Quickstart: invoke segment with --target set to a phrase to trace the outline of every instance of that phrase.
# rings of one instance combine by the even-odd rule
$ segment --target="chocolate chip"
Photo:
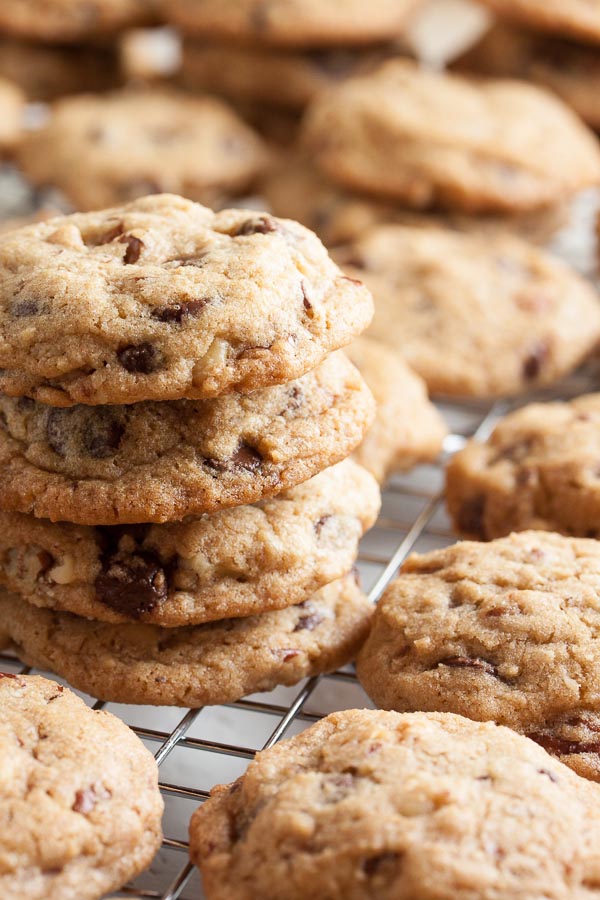
[[[91,812],[100,800],[110,798],[110,792],[101,786],[95,785],[90,786],[76,792],[74,802],[72,806],[72,810],[81,814],[86,815]]]
[[[115,611],[134,619],[150,612],[167,599],[168,591],[167,579],[163,565],[155,555],[148,552],[140,552],[133,554],[118,553],[104,560],[103,569],[96,579],[95,584],[97,599]]]
[[[56,561],[53,555],[44,549],[40,549],[36,554],[39,566],[36,578],[43,577],[48,571],[54,567]]]
[[[600,741],[579,741],[564,739],[554,735],[541,733],[532,732],[526,736],[536,742],[551,754],[556,755],[574,755],[586,753],[600,753]]]
[[[332,519],[332,515],[329,514],[322,516],[316,521],[314,525],[314,529],[317,535],[320,535],[321,532],[326,523],[331,519]]]
[[[302,407],[304,401],[304,397],[303,393],[299,387],[293,386],[286,392],[289,399],[282,414],[286,412],[296,411]]]
[[[320,623],[324,621],[324,617],[319,613],[315,613],[301,617],[292,632],[297,632],[303,630],[313,631]]]
[[[558,783],[558,779],[548,770],[543,768],[538,770],[538,773],[547,777],[554,783]]]
[[[50,409],[46,422],[46,433],[48,444],[56,454],[62,457],[66,455],[68,436],[66,428],[65,413],[60,409]]]
[[[119,448],[124,432],[124,426],[114,418],[114,415],[100,408],[95,417],[89,421],[88,427],[83,437],[83,447],[90,456],[96,459],[104,459],[115,455]]]
[[[149,374],[157,370],[162,364],[162,357],[158,350],[150,343],[146,342],[136,345],[128,345],[117,351],[117,356],[124,369],[131,373]]]
[[[230,471],[240,469],[252,472],[257,471],[264,459],[256,449],[245,443],[242,443],[229,460],[219,460],[211,458],[207,458],[205,462],[210,467],[219,471]]]
[[[11,307],[11,314],[16,318],[21,318],[37,316],[43,313],[46,308],[45,302],[37,298],[29,297],[14,302]]]
[[[118,237],[120,237],[123,233],[123,222],[118,222],[112,227],[98,236],[92,237],[87,236],[83,238],[87,246],[101,246],[110,243]]]
[[[279,231],[278,222],[270,216],[266,215],[261,216],[246,220],[237,230],[236,235],[243,236],[258,234],[265,235]]]
[[[142,240],[132,235],[123,235],[120,239],[120,243],[125,243],[127,246],[124,254],[123,261],[126,264],[133,264],[138,261],[144,245]]]
[[[64,691],[64,687],[60,685],[56,685],[57,692],[48,698],[47,697],[46,703],[48,704],[60,698]]]
[[[484,513],[485,507],[485,497],[480,495],[470,498],[463,502],[460,507],[458,512],[457,521],[458,530],[462,533],[475,536],[480,539],[485,539]]]
[[[0,672],[0,679],[17,679],[17,677],[15,674],[3,672]]]
[[[381,870],[393,868],[395,874],[398,863],[402,858],[403,854],[391,851],[378,854],[368,858],[363,861],[362,866],[364,873],[370,878],[383,872]]]
[[[174,323],[179,324],[185,319],[198,317],[203,309],[209,301],[209,298],[201,298],[193,300],[186,301],[167,306],[156,308],[151,312],[152,317],[164,323]]]
[[[304,308],[312,319],[313,313],[313,306],[307,294],[306,285],[304,281],[302,281],[301,286],[303,298],[303,302]]]
[[[539,377],[542,367],[548,355],[549,349],[547,344],[543,342],[539,342],[531,351],[528,356],[524,359],[522,370],[524,379],[531,381]]]
[[[463,656],[456,656],[440,660],[437,665],[442,666],[461,668],[470,668],[482,671],[486,674],[497,677],[498,673],[496,667],[487,661],[477,657],[472,658]]]

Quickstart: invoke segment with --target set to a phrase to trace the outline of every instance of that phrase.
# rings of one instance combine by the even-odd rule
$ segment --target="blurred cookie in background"
[[[25,99],[20,89],[10,81],[0,76],[0,154],[9,152],[14,147],[20,136],[22,128]]]
[[[562,37],[570,36],[586,42],[600,43],[600,0],[482,0],[483,4],[494,12],[500,17],[535,29],[552,33]]]
[[[65,43],[84,41],[96,42],[104,37],[114,35],[126,28],[149,24],[157,19],[157,2],[153,0],[2,0],[0,7],[0,33],[33,41]]]

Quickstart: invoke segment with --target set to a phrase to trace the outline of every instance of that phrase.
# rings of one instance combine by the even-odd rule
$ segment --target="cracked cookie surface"
[[[298,486],[252,506],[239,506],[180,523],[98,528],[55,523],[20,514],[0,513],[0,582],[32,604],[108,622],[138,621],[171,627],[255,614],[300,603],[321,587],[352,570],[362,533],[374,524],[380,505],[379,490],[371,474],[347,459]]]
[[[336,669],[352,660],[366,637],[372,606],[355,581],[353,573],[327,585],[302,604],[257,615],[180,628],[165,628],[143,624],[111,625],[31,606],[20,598],[0,589],[0,632],[15,643],[18,655],[65,678],[75,687],[103,700],[126,703],[197,707],[232,702],[248,694],[270,690],[278,685],[293,685],[305,677]]]
[[[446,472],[446,495],[448,508],[455,530],[464,537],[487,540],[527,529],[542,529],[583,537],[600,537],[600,393],[579,396],[572,401],[530,404],[506,416],[497,424],[489,438],[483,442],[472,440],[450,460]]]
[[[568,900],[591,898],[598,888],[598,849],[600,842],[599,787],[576,776],[535,744],[505,728],[449,715],[352,710],[331,714],[302,733],[258,754],[237,783],[215,787],[210,798],[192,817],[190,829],[191,858],[200,868],[207,900],[304,900],[307,896],[320,900],[455,900],[537,898]]]
[[[356,664],[359,679],[377,706],[400,711],[419,710],[457,713],[474,719],[496,721],[528,736],[583,776],[600,782],[600,696],[597,688],[600,672],[600,544],[593,540],[570,538],[551,533],[530,531],[487,543],[464,542],[425,554],[411,556],[376,608],[372,630]]]
[[[134,733],[120,720],[106,711],[93,711],[67,688],[41,677],[0,673],[0,819],[4,824],[0,838],[0,892],[3,900],[96,900],[146,869],[160,845],[163,804],[158,787],[158,771],[155,761]]]
[[[315,367],[330,351],[346,344],[366,327],[372,315],[372,300],[366,288],[343,276],[318,239],[301,225],[248,210],[229,210],[217,213],[176,196],[160,195],[99,213],[77,214],[28,227],[0,237],[0,390],[14,396],[29,395],[49,405],[131,403],[146,400],[210,397],[234,391],[246,392],[275,383],[288,382]]]

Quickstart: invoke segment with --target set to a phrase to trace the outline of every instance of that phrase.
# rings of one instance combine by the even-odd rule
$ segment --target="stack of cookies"
[[[342,665],[354,657],[368,627],[371,607],[352,574],[359,539],[379,512],[379,488],[371,475],[347,457],[361,441],[374,416],[373,399],[356,369],[338,350],[366,327],[372,313],[371,296],[361,283],[343,276],[314,235],[295,223],[243,210],[215,212],[174,195],[159,195],[102,212],[56,218],[15,231],[0,238],[0,510],[0,643],[11,643],[25,662],[48,668],[103,700],[197,706],[227,701]]]

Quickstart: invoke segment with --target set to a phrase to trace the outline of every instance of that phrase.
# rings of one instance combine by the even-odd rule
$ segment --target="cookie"
[[[248,694],[270,690],[277,685],[293,685],[305,677],[336,669],[353,659],[366,636],[372,605],[356,584],[353,574],[326,586],[302,604],[246,618],[226,619],[202,625],[167,629],[145,624],[112,625],[31,606],[15,595],[0,590],[0,627],[13,641],[19,656],[39,667],[49,668],[77,688],[104,700],[125,703],[186,706],[195,707],[232,702]]]
[[[317,369],[289,384],[256,391],[247,396],[234,394],[208,401],[147,402],[122,406],[52,408],[27,399],[16,400],[0,395],[0,476],[5,483],[0,496],[0,510],[28,513],[50,520],[99,525],[177,521],[183,518],[256,501],[299,484],[350,454],[363,438],[374,417],[374,400],[358,372],[341,353],[330,355]]]
[[[600,394],[589,394],[567,402],[531,404],[504,417],[485,442],[470,441],[449,463],[446,478],[448,509],[456,531],[466,537],[485,540],[528,529],[540,529],[583,537],[600,537],[600,476],[597,462],[600,451]]]
[[[24,109],[24,98],[22,93],[14,83],[0,76],[0,151],[4,152],[12,149],[17,142],[21,134],[22,122],[22,117]]]
[[[268,49],[251,46],[246,47],[208,43],[188,39],[183,42],[182,63],[178,81],[186,89],[223,95],[234,101],[250,101],[293,110],[302,110],[314,96],[326,88],[346,78],[372,70],[387,59],[400,55],[405,56],[408,52],[390,43],[374,47],[341,47],[310,49]]]
[[[20,514],[0,513],[0,582],[32,604],[112,623],[139,621],[170,627],[248,616],[300,603],[326,584],[349,573],[356,559],[360,536],[374,524],[380,505],[379,489],[370,474],[348,459],[300,485],[253,506],[241,506],[186,521],[165,525],[97,528],[55,523]]]
[[[600,151],[596,138],[560,100],[539,87],[507,80],[471,81],[458,76],[419,68],[409,61],[396,60],[383,65],[375,73],[348,80],[318,96],[307,111],[302,141],[328,177],[345,187],[397,200],[416,208],[438,206],[472,213],[493,212],[518,213],[561,202],[576,192],[600,181]]]
[[[483,3],[500,16],[510,21],[528,26],[535,30],[547,31],[562,36],[567,36],[595,44],[600,43],[600,0],[571,0],[567,3],[562,0],[483,0]]]
[[[600,700],[597,689],[600,671],[600,542],[532,530],[487,543],[465,542],[407,559],[399,578],[385,591],[374,617],[372,629],[356,666],[361,684],[378,706],[399,711],[421,710],[457,713],[479,721],[491,720],[529,736],[580,774],[600,782]]]
[[[108,45],[48,45],[4,38],[0,40],[0,76],[8,79],[19,86],[30,101],[48,101],[64,95],[88,91],[102,91],[116,88],[122,81],[119,70],[119,58],[116,49]]]
[[[130,27],[149,25],[156,21],[158,0],[3,0],[0,9],[0,33],[33,41],[67,43],[88,40],[92,43]]]
[[[438,228],[412,228],[391,224],[373,230],[336,254],[338,260],[350,276],[362,278],[375,296],[375,315],[369,334],[394,348],[426,382],[430,392],[458,396],[489,397],[515,394],[554,381],[572,370],[593,350],[600,336],[600,302],[593,286],[556,257],[510,235],[462,234]]]
[[[427,228],[434,225],[468,233],[475,232],[493,235],[508,231],[535,243],[544,244],[569,221],[570,212],[568,204],[564,203],[517,215],[470,215],[447,211],[443,213],[421,212],[404,208],[391,202],[355,193],[329,181],[309,162],[288,154],[279,165],[272,168],[260,179],[258,187],[260,195],[266,199],[269,208],[274,214],[297,220],[318,234],[325,244],[331,247],[359,238],[367,231],[377,225],[394,223]]]
[[[392,352],[380,342],[366,338],[358,338],[347,350],[348,356],[361,373],[374,396],[377,407],[375,420],[361,444],[354,452],[355,461],[371,472],[379,482],[384,482],[392,472],[408,470],[420,462],[432,461],[440,454],[447,429],[441,416],[428,398],[424,382],[404,362],[400,356]]]
[[[165,192],[177,193],[212,206],[222,205],[225,198],[245,191],[256,177],[268,165],[269,155],[260,137],[220,100],[210,97],[194,97],[157,87],[104,94],[67,97],[54,103],[48,123],[29,134],[19,146],[18,161],[27,178],[36,185],[50,185],[61,190],[77,210],[97,210],[127,202],[144,195]]]
[[[389,41],[403,32],[411,15],[419,4],[419,0],[371,0],[366,16],[363,0],[269,0],[171,0],[164,0],[163,13],[186,34],[213,40],[245,44],[281,47],[315,47],[343,45],[359,45]]]
[[[256,755],[245,774],[233,784],[214,787],[211,798],[193,814],[190,827],[191,858],[200,868],[207,900],[305,900],[390,900],[400,898],[415,900],[513,900],[517,897],[556,900],[591,897],[598,883],[597,859],[600,840],[599,787],[576,776],[535,744],[505,728],[450,715],[350,710],[335,712],[298,735]]]
[[[535,82],[555,92],[586,122],[594,129],[600,129],[600,58],[596,49],[562,38],[534,33],[500,22],[490,29],[475,46],[466,51],[452,66],[458,71],[498,77],[513,77]]]
[[[176,196],[147,197],[117,209],[56,219],[0,238],[0,390],[12,396],[29,395],[49,405],[132,403],[144,400],[211,397],[233,391],[247,392],[276,383],[289,382],[319,364],[329,351],[346,344],[366,327],[372,315],[372,300],[366,288],[343,276],[317,238],[299,225],[250,210],[228,210],[217,213]]]
[[[68,689],[44,678],[0,673],[0,819],[3,823],[0,839],[0,894],[4,900],[95,900],[110,890],[117,889],[148,866],[160,846],[163,804],[158,787],[158,771],[155,761],[134,733],[119,719],[107,712],[92,710]]]

